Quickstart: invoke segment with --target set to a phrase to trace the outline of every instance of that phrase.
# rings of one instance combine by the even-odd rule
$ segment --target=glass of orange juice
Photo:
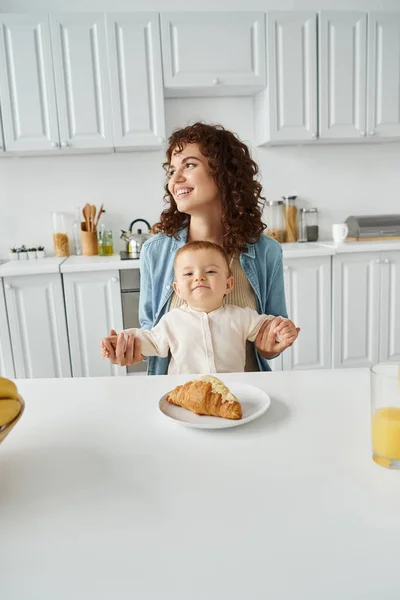
[[[400,469],[400,363],[382,363],[371,366],[371,397],[372,419],[372,451],[373,459],[377,464],[392,469]]]

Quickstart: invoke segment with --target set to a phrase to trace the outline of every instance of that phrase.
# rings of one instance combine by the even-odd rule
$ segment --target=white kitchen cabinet
[[[114,145],[113,138],[108,59],[107,54],[105,15],[85,13],[61,13],[50,17],[55,80],[61,145],[61,149],[112,149]]]
[[[382,252],[380,257],[381,277],[380,335],[379,352],[379,361],[393,361],[400,362],[400,251],[392,251],[388,252]]]
[[[282,355],[283,363],[283,370],[304,369],[328,369],[332,367],[331,352],[331,256],[319,256],[302,258],[286,259],[284,265],[285,293],[288,316],[301,330],[298,338],[292,347],[285,350]]]
[[[23,14],[0,14],[0,95],[5,147],[7,151],[14,152],[46,151],[59,152],[59,139],[49,25],[47,15]]]
[[[167,97],[213,95],[249,95],[261,90],[265,85],[266,80],[265,65],[265,15],[261,12],[249,12],[188,11],[184,12],[161,12],[162,52],[165,94]]]
[[[267,89],[255,97],[255,136],[257,144],[272,143],[303,142],[318,139],[317,109],[317,20],[315,12],[291,11],[276,12],[272,11],[267,13]]]
[[[322,11],[319,15],[319,54],[318,58],[319,74],[319,139],[363,139],[366,135],[366,111],[367,39],[367,16],[366,12],[341,11]]]
[[[368,92],[367,135],[372,136],[391,138],[400,137],[400,13],[372,12],[368,16]]]
[[[126,375],[126,368],[111,364],[109,360],[102,358],[100,350],[100,343],[102,338],[108,335],[111,327],[118,332],[123,329],[122,309],[119,276],[119,271],[96,271],[92,272],[69,272],[63,274],[65,299],[73,377]]]
[[[365,367],[377,362],[379,358],[381,274],[381,258],[379,252],[361,252],[359,253],[339,254],[333,257],[333,307],[332,324],[333,346],[333,368],[354,367]]]
[[[125,13],[107,14],[107,27],[110,67],[114,139],[116,150],[128,150],[134,148],[158,148],[163,144],[165,137],[164,108],[161,57],[159,22],[157,13],[139,12],[135,13]]]
[[[10,378],[14,378],[15,374],[12,353],[11,344],[6,307],[2,280],[0,277],[0,376]]]
[[[67,377],[71,376],[71,370],[64,305],[61,277],[57,272],[47,274],[23,276],[10,276],[4,278],[4,286],[16,378],[30,378]]]

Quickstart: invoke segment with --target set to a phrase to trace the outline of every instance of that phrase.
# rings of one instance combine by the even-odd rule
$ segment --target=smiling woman
[[[266,226],[262,221],[263,201],[261,184],[258,180],[258,166],[252,159],[248,148],[235,134],[218,125],[196,124],[175,131],[169,139],[164,166],[166,177],[164,201],[166,206],[153,229],[154,236],[145,243],[141,252],[141,285],[139,318],[142,329],[148,330],[154,327],[168,311],[179,308],[185,301],[174,288],[174,260],[177,250],[188,242],[204,240],[218,244],[227,252],[235,284],[225,303],[256,310],[258,314],[286,316],[281,246],[274,240],[262,234]],[[263,325],[254,344],[248,341],[245,370],[270,370],[267,359],[273,358],[285,348],[277,340],[270,322]],[[140,342],[133,337],[120,335],[115,343],[106,343],[109,360],[121,365],[134,364],[142,359]],[[166,374],[170,357],[149,357],[148,374]]]

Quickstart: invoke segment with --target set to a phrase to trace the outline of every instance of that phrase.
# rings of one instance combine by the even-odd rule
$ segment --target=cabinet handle
[[[284,271],[288,271],[289,270],[289,266],[288,265],[284,265],[283,269]]]
[[[375,135],[375,131],[374,130],[370,130],[369,133],[370,136],[374,136]]]
[[[366,132],[364,131],[360,131],[360,136],[366,136]]]
[[[380,262],[380,259],[376,259],[375,262],[376,264],[380,264],[381,260]]]
[[[53,148],[57,148],[58,146],[59,145],[55,142],[51,142],[51,147]]]
[[[68,147],[69,145],[70,144],[66,141],[64,141],[61,143],[61,147],[64,148]]]
[[[11,290],[11,286],[12,288],[11,284],[6,283],[4,286],[6,290]]]
[[[315,132],[312,133],[312,138],[315,139],[317,138],[317,133]]]
[[[218,78],[214,78],[212,82],[215,86],[216,85],[220,83],[220,80]]]
[[[117,283],[119,281],[117,277],[112,277],[111,280],[112,283]]]
[[[384,261],[385,264],[389,264],[390,262],[391,261],[387,258],[385,258]]]

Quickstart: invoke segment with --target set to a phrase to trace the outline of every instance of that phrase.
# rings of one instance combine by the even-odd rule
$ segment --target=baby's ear
[[[232,290],[234,286],[234,280],[233,276],[231,276],[227,279],[226,286],[226,295],[230,293]]]
[[[177,296],[180,297],[181,297],[180,291],[178,286],[176,282],[174,280],[173,285],[174,291]]]

